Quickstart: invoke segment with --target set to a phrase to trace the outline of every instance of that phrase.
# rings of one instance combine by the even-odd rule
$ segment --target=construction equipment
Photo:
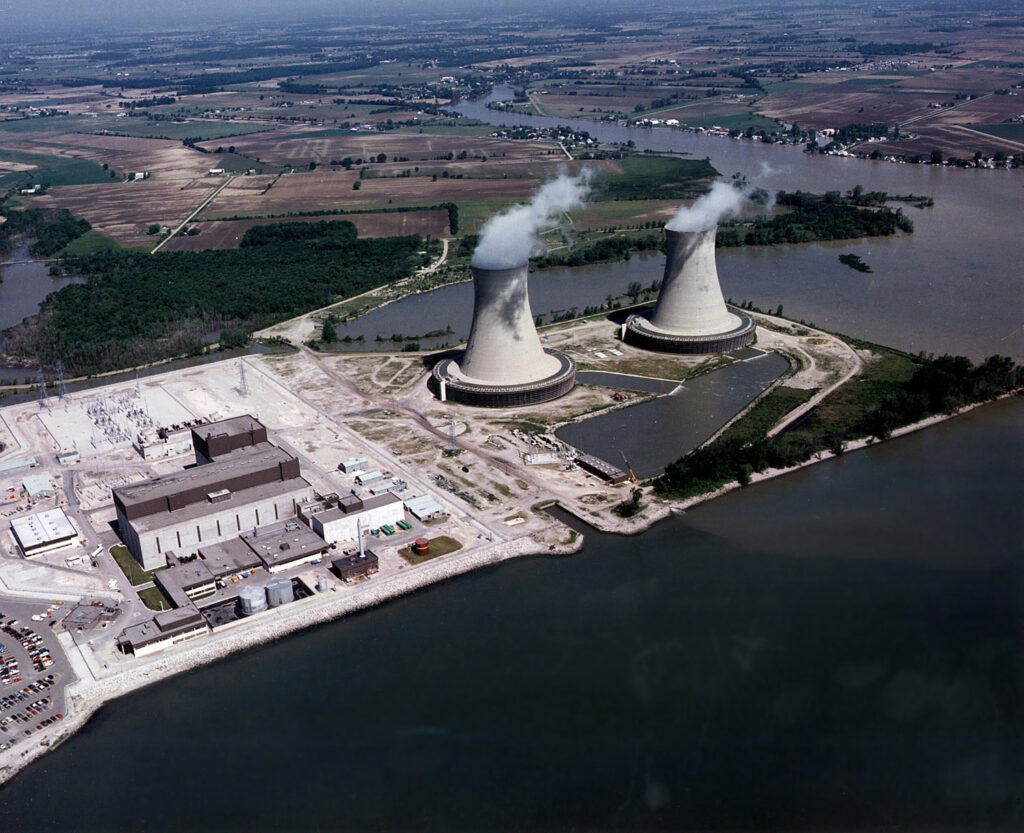
[[[629,478],[632,483],[637,484],[639,481],[637,477],[633,471],[630,464],[623,451],[620,448],[620,454],[622,457],[627,470],[629,474]]]

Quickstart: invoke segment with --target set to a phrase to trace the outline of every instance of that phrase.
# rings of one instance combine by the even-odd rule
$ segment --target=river
[[[1014,398],[921,432],[735,492],[631,539],[592,533],[576,557],[524,559],[488,569],[154,686],[106,707],[83,731],[0,790],[3,831],[354,830],[961,828],[1024,827],[1020,787],[1024,768],[1024,553],[1021,546],[1024,401]],[[637,145],[709,154],[719,171],[777,169],[761,181],[770,187],[848,188],[854,185],[935,196],[912,237],[847,247],[872,264],[874,276],[833,267],[830,247],[719,253],[725,293],[851,333],[915,349],[1020,355],[1020,172],[965,171],[812,157],[785,149],[663,131],[638,131]]]

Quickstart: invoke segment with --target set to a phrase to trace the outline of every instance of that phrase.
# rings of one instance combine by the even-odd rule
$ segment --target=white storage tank
[[[264,588],[256,586],[248,586],[243,588],[239,596],[240,611],[243,616],[249,616],[267,610],[267,595]]]
[[[266,597],[271,607],[276,607],[293,601],[295,597],[291,579],[285,578],[276,578],[267,583],[266,588]]]

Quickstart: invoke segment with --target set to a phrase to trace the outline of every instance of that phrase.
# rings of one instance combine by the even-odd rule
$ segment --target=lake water
[[[591,533],[578,556],[517,560],[240,655],[111,704],[65,745],[0,790],[0,828],[6,831],[339,830],[991,828],[1024,828],[1024,565],[1021,484],[1024,467],[1024,401],[1014,398],[920,433],[741,490],[631,539]],[[768,162],[765,186],[821,190],[854,186],[934,195],[936,208],[913,215],[919,231],[911,237],[849,247],[876,269],[872,276],[837,267],[834,247],[719,252],[724,293],[844,331],[913,349],[1022,356],[1019,251],[1022,179],[1019,172],[966,171],[811,157],[792,150],[663,131],[637,131],[637,144],[708,154],[720,171],[757,173]],[[421,330],[446,323],[424,316]]]
[[[945,827],[1019,829],[1024,822],[1020,793],[1024,745],[1023,562],[1020,545],[1024,402],[1013,399],[919,434],[736,492],[632,539],[593,534],[576,557],[523,559],[464,577],[160,684],[106,707],[83,731],[0,791],[4,832],[55,831],[741,829]]]

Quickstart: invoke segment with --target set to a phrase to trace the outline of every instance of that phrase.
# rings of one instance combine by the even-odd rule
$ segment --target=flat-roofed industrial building
[[[192,428],[192,442],[198,464],[209,463],[241,448],[268,442],[267,429],[252,415],[243,415]]]
[[[333,496],[299,505],[299,515],[315,533],[329,543],[358,540],[358,529],[360,522],[364,531],[386,524],[393,524],[404,519],[404,508],[400,498],[389,492],[377,496],[362,498],[352,494],[339,497]]]
[[[210,632],[210,628],[205,619],[193,605],[157,614],[153,620],[126,628],[117,639],[122,651],[130,650],[138,657],[143,657],[182,642],[202,636]]]
[[[78,532],[61,508],[53,509],[13,519],[11,523],[12,531],[19,546],[26,558],[78,543]]]
[[[168,549],[187,556],[200,547],[227,540],[249,529],[295,517],[297,503],[313,497],[313,488],[300,474],[299,461],[283,450],[264,442],[240,447],[221,454],[215,449],[216,461],[113,490],[114,500],[121,537],[133,556],[147,571],[164,566]]]

